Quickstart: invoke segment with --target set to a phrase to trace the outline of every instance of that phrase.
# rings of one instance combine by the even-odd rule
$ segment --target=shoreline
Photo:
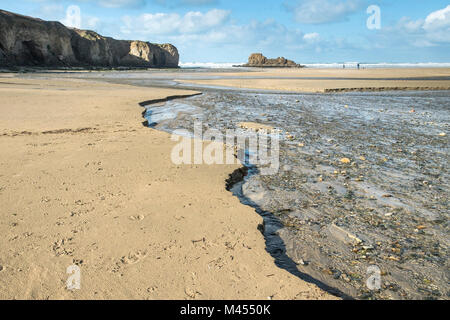
[[[241,204],[225,187],[225,181],[237,166],[174,166],[167,157],[172,145],[168,134],[142,126],[142,115],[138,112],[139,102],[189,93],[185,90],[145,88],[78,80],[32,80],[13,77],[0,85],[2,108],[0,144],[9,153],[1,155],[0,198],[2,202],[0,263],[2,270],[0,297],[4,299],[268,299],[336,299],[314,285],[305,282],[276,267],[273,260],[266,251],[263,237],[256,227],[263,221],[254,210]],[[82,290],[72,292],[65,289],[66,267],[75,263],[82,269]]]
[[[300,69],[296,70],[286,69],[255,70],[239,72],[229,69],[218,71],[208,69],[190,70],[178,69],[174,71],[159,69],[141,71],[75,72],[57,72],[21,74],[15,76],[21,79],[50,79],[54,77],[75,81],[96,81],[145,87],[174,88],[173,84],[178,83],[178,89],[193,90],[206,90],[210,89],[258,91],[288,93],[336,93],[345,92],[430,91],[443,91],[450,90],[450,68],[406,68],[404,69],[385,69],[357,70],[347,69],[343,70],[327,69]],[[8,79],[13,74],[0,74],[0,79]]]
[[[253,89],[293,92],[310,93],[362,92],[391,91],[411,91],[450,90],[450,68],[426,68],[422,69],[416,68],[394,69],[364,69],[360,70],[348,69],[305,69],[256,69],[249,72],[232,72],[221,74],[212,72],[204,75],[212,77],[208,79],[173,79],[182,84],[193,84],[230,88]]]
[[[337,288],[335,288],[315,278],[308,274],[300,272],[294,265],[296,264],[292,259],[285,255],[281,259],[277,256],[273,256],[268,248],[273,245],[268,238],[274,238],[274,235],[270,235],[266,233],[267,224],[276,220],[280,223],[273,213],[264,214],[258,210],[258,207],[246,203],[245,198],[242,194],[242,188],[247,178],[254,174],[253,167],[240,163],[237,169],[230,173],[225,181],[225,189],[240,201],[242,205],[254,209],[257,214],[264,220],[257,228],[264,237],[266,245],[266,251],[272,255],[275,265],[291,274],[295,277],[302,280],[315,285],[329,294],[344,300],[353,300],[354,298],[346,294]],[[165,98],[146,101],[138,104],[145,108],[152,105],[158,105],[159,103],[198,96],[204,93],[194,93],[190,95],[182,95],[172,96]],[[240,123],[241,128],[251,129],[273,130],[273,128],[256,123]],[[145,120],[142,124],[152,130],[152,128],[145,116],[147,111],[143,111],[142,115]],[[203,144],[210,144],[211,140],[201,140]],[[278,236],[276,241],[282,241]],[[154,129],[163,132],[167,132],[159,129]]]
[[[163,121],[154,128],[169,132],[178,127],[192,133],[192,120],[201,117],[204,127],[214,128],[222,132],[230,128],[271,129],[281,130],[286,136],[285,142],[280,142],[280,170],[275,176],[251,175],[258,170],[251,165],[242,187],[227,186],[244,204],[252,206],[265,220],[264,232],[267,250],[277,259],[277,264],[294,274],[298,270],[358,298],[393,299],[438,298],[446,293],[444,268],[433,266],[434,260],[443,263],[447,238],[439,221],[445,218],[444,203],[438,199],[445,199],[445,171],[437,175],[445,160],[441,151],[445,140],[446,98],[450,92],[335,95],[309,94],[290,95],[281,93],[272,94],[234,91],[208,90],[202,96],[186,99],[180,102],[187,110],[185,115]],[[371,265],[377,265],[383,274],[383,286],[381,291],[371,292],[365,286],[365,270]],[[168,113],[177,103],[168,102],[159,113],[163,113],[166,106]],[[243,172],[239,169],[234,176],[242,180]],[[423,181],[424,188],[419,190],[415,181]]]

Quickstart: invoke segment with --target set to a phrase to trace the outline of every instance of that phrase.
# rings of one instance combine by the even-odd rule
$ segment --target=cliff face
[[[288,60],[282,57],[280,57],[276,59],[270,59],[266,58],[263,54],[259,53],[253,53],[255,54],[251,54],[248,60],[248,63],[243,66],[246,67],[303,67],[291,60]]]
[[[178,67],[179,55],[175,46],[168,44],[153,44],[148,42],[117,40],[108,37],[104,37],[92,31],[71,29],[58,22],[49,22],[0,10],[0,67],[24,66],[58,67]]]

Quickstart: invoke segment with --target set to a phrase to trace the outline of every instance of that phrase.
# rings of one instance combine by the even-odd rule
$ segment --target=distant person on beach
[[[360,70],[360,63],[357,64],[357,69]]]
[[[343,69],[345,69],[345,64],[343,64]]]

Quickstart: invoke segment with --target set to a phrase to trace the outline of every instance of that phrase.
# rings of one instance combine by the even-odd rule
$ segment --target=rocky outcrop
[[[170,44],[153,44],[148,42],[119,40],[102,36],[92,31],[68,28],[58,22],[49,22],[0,10],[0,67],[32,66],[47,67],[156,67],[160,68],[165,67],[171,68],[178,67],[179,55],[176,47]]]
[[[263,54],[259,53],[255,53],[250,55],[249,59],[247,64],[243,65],[245,67],[290,67],[294,68],[303,67],[293,61],[285,59],[284,57],[280,57],[276,59],[270,59],[266,58]]]

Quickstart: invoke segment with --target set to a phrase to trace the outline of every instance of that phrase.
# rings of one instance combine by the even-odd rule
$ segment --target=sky
[[[18,1],[0,0],[0,9],[48,20],[59,21],[67,26],[93,30],[103,35],[120,39],[149,41],[156,43],[171,43],[178,48],[181,62],[197,62],[236,63],[245,62],[251,53],[260,52],[269,57],[283,56],[299,63],[319,63],[350,62],[372,63],[387,62],[391,63],[410,62],[450,62],[450,0],[252,0],[24,0]]]

